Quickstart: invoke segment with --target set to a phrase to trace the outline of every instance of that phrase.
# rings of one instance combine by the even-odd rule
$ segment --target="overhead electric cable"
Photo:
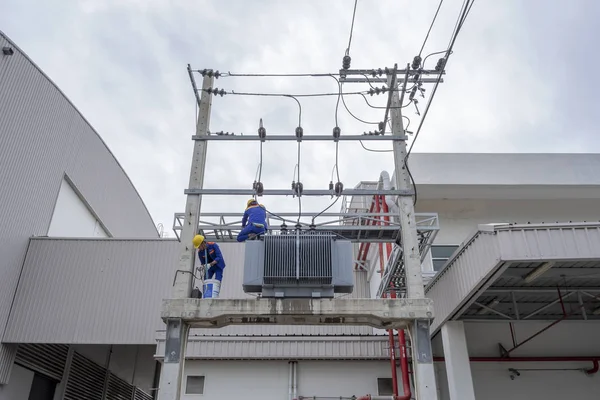
[[[315,219],[324,213],[328,210],[334,205],[335,205],[338,200],[339,200],[340,196],[336,196],[336,199],[331,203],[324,209],[312,217],[312,221],[311,224],[314,224]]]
[[[368,106],[374,109],[386,109],[386,107],[384,106],[375,106],[369,103],[369,102],[365,95],[362,95],[363,98]],[[413,100],[408,100],[410,101],[406,104],[400,107],[390,107],[390,109],[393,109],[404,108],[412,104]]]
[[[455,30],[451,40],[445,56],[444,68],[441,68],[438,78],[435,84],[421,119],[413,140],[405,158],[405,164],[419,135],[438,87],[444,70],[458,35],[475,0],[472,0],[470,4],[467,2],[470,0],[465,0],[461,9],[461,13],[455,26]]]
[[[355,20],[357,5],[358,0],[355,0],[354,6],[352,19],[350,31],[348,44],[345,55],[349,55],[353,33],[354,24]]]
[[[228,72],[222,74],[221,77],[326,77],[332,75],[339,75],[339,73],[234,73]]]
[[[422,45],[422,46],[419,52],[419,56],[421,56],[423,50],[429,37],[431,31],[433,27],[439,12],[444,0],[440,0],[440,2],[434,16],[427,33]]]

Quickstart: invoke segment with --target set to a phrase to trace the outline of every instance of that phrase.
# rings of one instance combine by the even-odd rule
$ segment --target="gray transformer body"
[[[245,258],[243,288],[245,293],[260,293],[263,298],[333,298],[335,293],[352,293],[354,285],[353,272],[353,248],[351,242],[329,232],[317,231],[300,232],[292,231],[288,233],[265,236],[259,240],[247,241],[245,245]]]

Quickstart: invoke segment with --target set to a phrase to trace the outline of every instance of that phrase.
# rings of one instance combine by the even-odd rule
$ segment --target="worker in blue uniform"
[[[247,206],[242,219],[242,229],[237,237],[237,242],[243,242],[249,239],[254,239],[258,236],[263,234],[267,231],[268,227],[266,220],[266,209],[264,205],[260,204],[254,199],[247,200]]]
[[[223,271],[226,266],[223,256],[218,244],[211,242],[207,242],[203,235],[196,235],[193,239],[193,245],[197,250],[199,259],[202,265],[207,265],[210,267],[206,273],[206,279],[211,279],[214,277],[221,282],[223,277]]]

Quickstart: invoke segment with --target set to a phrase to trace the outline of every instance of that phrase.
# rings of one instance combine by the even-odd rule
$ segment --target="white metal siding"
[[[226,359],[231,360],[254,359],[308,359],[323,360],[327,359],[368,360],[389,359],[389,343],[387,338],[373,336],[369,337],[347,337],[329,338],[325,337],[313,338],[260,338],[256,337],[243,339],[207,338],[190,337],[186,351],[186,359]],[[156,352],[156,357],[162,359],[164,355],[164,340],[159,340]]]
[[[478,290],[486,284],[488,279],[499,271],[499,266],[511,261],[532,260],[580,260],[600,258],[600,223],[589,224],[525,225],[487,227],[482,225],[474,236],[465,242],[444,268],[437,274],[426,288],[426,296],[434,301],[435,316],[430,333],[435,334],[442,324],[456,312]]]
[[[9,323],[4,338],[6,342],[27,343],[155,344],[155,331],[164,329],[164,324],[160,319],[161,300],[169,297],[178,258],[179,242],[171,240],[64,239],[38,238],[31,241]],[[370,327],[340,326],[323,327],[313,326],[232,326],[216,330],[204,329],[193,330],[191,335],[237,335],[242,336],[265,335],[370,335],[373,331]],[[249,297],[242,291],[244,244],[224,243],[221,248],[227,264],[224,274],[221,298],[238,298]],[[354,296],[364,296],[369,294],[364,274],[360,271]]]
[[[173,267],[177,261],[178,242],[174,240],[59,239],[32,239],[4,340],[8,342],[43,343],[153,344],[155,329],[161,324],[160,311],[162,298],[168,295],[173,276]]]
[[[0,158],[2,166],[0,170],[0,253],[2,260],[0,267],[0,334],[3,333],[27,247],[27,239],[33,235],[46,235],[61,182],[65,173],[69,175],[77,187],[114,236],[151,237],[158,236],[152,220],[134,187],[118,163],[98,135],[51,81],[11,42],[0,31],[0,47],[6,46],[13,47],[14,55],[0,57]],[[0,344],[0,384],[6,382],[11,359]]]

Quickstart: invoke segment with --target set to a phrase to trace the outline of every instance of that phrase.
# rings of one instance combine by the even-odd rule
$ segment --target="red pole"
[[[370,243],[363,243],[365,242],[361,243],[357,257],[357,261],[358,261],[354,269],[358,269],[358,262],[365,261],[368,254],[368,252],[370,248]],[[370,206],[369,213],[372,213],[376,202],[377,200],[377,196],[374,196]],[[370,220],[368,219],[367,218],[366,225],[370,225]]]

